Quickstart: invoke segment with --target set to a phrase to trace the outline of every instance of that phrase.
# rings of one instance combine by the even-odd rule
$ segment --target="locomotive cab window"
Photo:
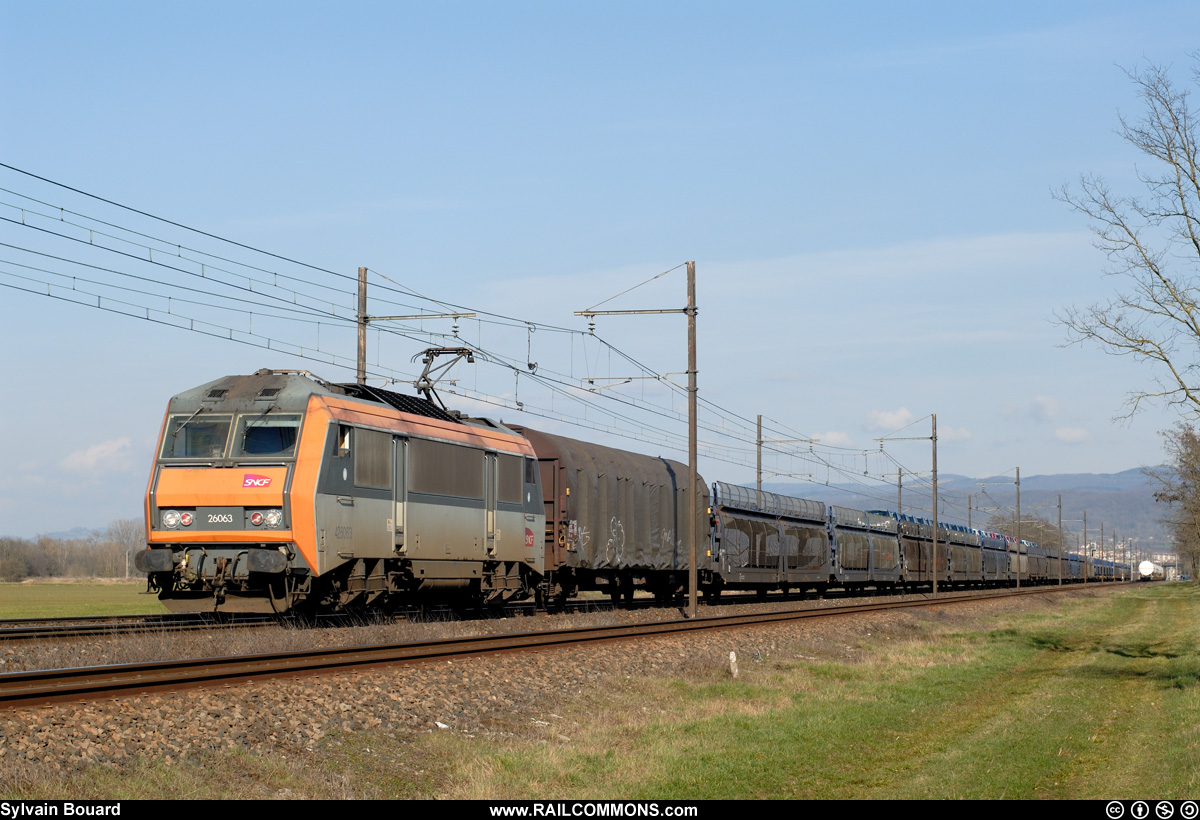
[[[239,418],[234,440],[234,456],[290,456],[294,455],[300,419],[300,414],[272,415],[244,415]]]
[[[200,413],[173,415],[169,418],[164,435],[160,457],[164,459],[206,459],[221,458],[224,454],[232,422],[232,415],[209,415]]]

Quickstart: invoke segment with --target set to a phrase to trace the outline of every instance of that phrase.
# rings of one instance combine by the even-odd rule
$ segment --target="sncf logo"
[[[272,480],[270,477],[253,474],[244,474],[243,488],[264,488],[269,486]]]

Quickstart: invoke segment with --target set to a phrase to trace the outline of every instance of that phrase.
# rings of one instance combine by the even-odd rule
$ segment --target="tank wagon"
[[[1137,580],[1144,581],[1161,580],[1165,580],[1165,571],[1163,566],[1148,560],[1140,562],[1137,566]]]
[[[422,399],[360,385],[328,383],[304,371],[261,370],[252,375],[221,378],[170,399],[145,500],[148,548],[135,557],[170,609],[270,611],[391,607],[429,601],[484,605],[533,597],[543,606],[555,606],[580,591],[597,590],[626,602],[640,589],[665,602],[686,589],[692,492],[696,494],[699,591],[714,597],[726,590],[885,590],[929,587],[935,574],[942,588],[1058,582],[1058,552],[993,533],[940,523],[935,546],[933,522],[885,511],[863,511],[722,483],[690,485],[687,465],[485,419],[464,418]],[[1063,581],[1083,581],[1084,566],[1077,555],[1064,555]],[[1124,567],[1089,561],[1088,580],[1113,579]]]

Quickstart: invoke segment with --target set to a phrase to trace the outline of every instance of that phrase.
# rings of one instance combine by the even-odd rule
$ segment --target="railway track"
[[[0,674],[0,708],[71,700],[98,699],[128,694],[310,674],[376,665],[423,662],[514,651],[527,651],[632,638],[644,638],[710,630],[791,622],[797,620],[919,607],[940,606],[1025,595],[1040,595],[1086,589],[1082,586],[1052,587],[969,595],[948,595],[914,600],[877,602],[820,608],[815,607],[597,627],[526,632],[432,641],[159,662]],[[1125,584],[1106,584],[1105,589]]]
[[[486,619],[500,617],[523,617],[539,614],[531,602],[475,611],[443,607],[422,609],[414,608],[388,616],[379,613],[364,617],[351,614],[329,614],[306,620],[294,617],[286,618],[238,613],[184,613],[149,615],[42,618],[0,620],[0,640],[13,642],[73,638],[108,637],[162,631],[191,631],[236,628],[263,628],[282,624],[297,627],[351,627],[374,623],[389,617],[413,621]],[[618,603],[607,599],[579,599],[570,601],[559,611],[574,614],[618,610],[652,610],[667,606],[648,596]],[[750,604],[812,601],[813,597],[797,592],[759,597],[749,593],[733,593],[705,603],[712,608]],[[858,596],[840,590],[829,590],[821,596],[832,601]],[[951,594],[979,595],[973,592]]]
[[[185,615],[108,616],[0,620],[0,641],[20,641],[41,639],[108,636],[154,631],[182,631],[231,627],[255,627],[276,624],[275,619],[265,616],[216,616],[212,614]]]

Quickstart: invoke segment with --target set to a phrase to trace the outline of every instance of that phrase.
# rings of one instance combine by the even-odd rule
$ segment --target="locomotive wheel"
[[[266,589],[268,599],[275,614],[282,614],[291,608],[292,603],[285,579],[277,578],[268,583]]]

